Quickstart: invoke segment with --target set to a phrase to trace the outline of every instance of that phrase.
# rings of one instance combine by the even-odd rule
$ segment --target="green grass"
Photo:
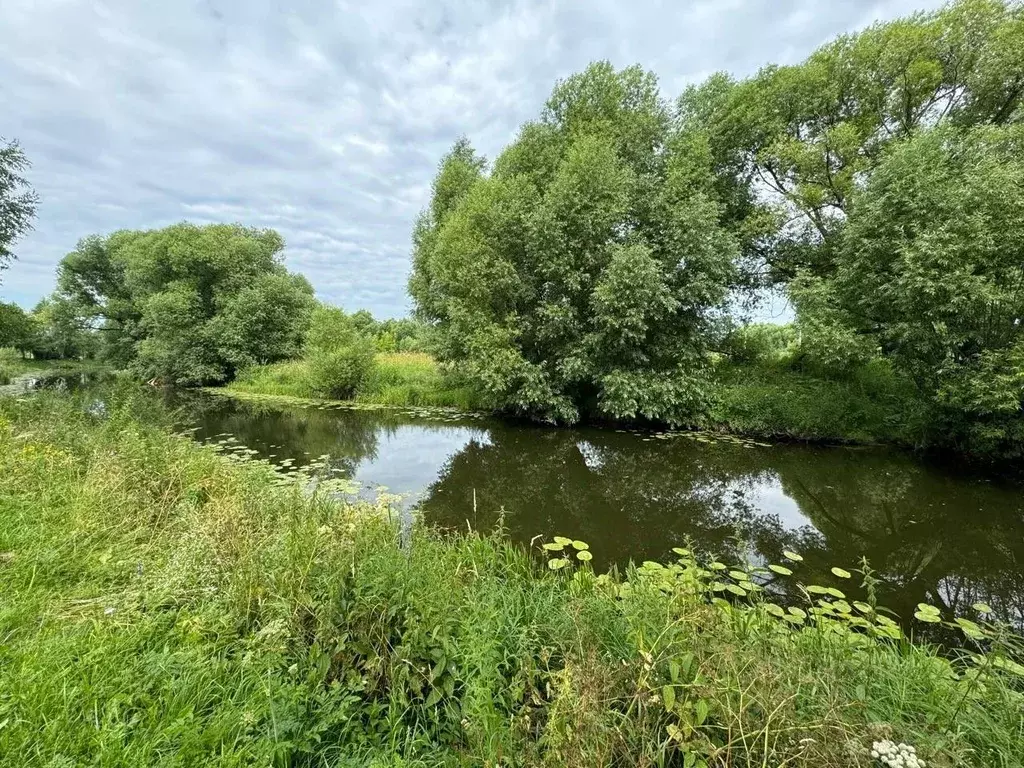
[[[829,379],[791,370],[783,365],[724,365],[718,370],[715,393],[718,401],[700,426],[760,437],[837,442],[887,442],[916,446],[923,441],[929,421],[926,407],[916,396],[911,384],[896,377],[880,360],[841,380]]]
[[[0,385],[7,385],[16,378],[27,373],[68,369],[99,369],[105,367],[94,361],[64,360],[50,360],[25,358],[14,348],[0,348]]]
[[[377,355],[368,376],[357,389],[354,400],[365,403],[394,406],[452,407],[464,410],[473,410],[479,407],[479,402],[472,389],[450,380],[431,356],[423,353],[383,353]],[[310,380],[309,366],[303,359],[250,368],[244,371],[228,386],[229,390],[253,394],[311,398],[315,396]]]
[[[268,464],[236,460],[153,425],[127,390],[109,400],[106,418],[89,415],[71,399],[46,394],[0,404],[0,764],[27,766],[111,765],[452,766],[869,766],[873,739],[911,742],[930,766],[1020,766],[1024,760],[1021,681],[1010,664],[979,656],[980,665],[945,660],[927,647],[912,645],[869,613],[863,629],[833,606],[802,623],[781,622],[757,593],[732,605],[713,597],[712,576],[685,553],[667,567],[649,563],[620,577],[594,574],[568,544],[552,571],[497,535],[443,537],[417,526],[406,547],[380,507],[337,504],[273,473]]]

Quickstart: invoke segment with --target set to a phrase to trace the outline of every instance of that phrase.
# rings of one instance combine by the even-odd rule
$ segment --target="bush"
[[[293,360],[268,365],[252,366],[241,371],[232,383],[231,388],[258,394],[281,395],[296,397],[313,397],[313,392],[310,381],[310,364],[305,360]]]
[[[310,388],[314,396],[335,399],[351,399],[368,376],[374,364],[374,348],[372,342],[364,339],[358,339],[349,345],[330,350],[318,351],[308,359],[309,379]]]
[[[775,363],[780,361],[788,354],[792,352],[792,346],[797,342],[797,334],[792,325],[782,325],[767,323],[755,323],[737,328],[725,338],[722,350],[734,363]]]

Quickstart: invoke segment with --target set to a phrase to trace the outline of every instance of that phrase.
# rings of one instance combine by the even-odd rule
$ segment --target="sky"
[[[619,67],[637,63],[657,74],[666,99],[719,70],[747,76],[766,63],[794,63],[837,34],[941,4],[933,0],[395,0],[360,2],[331,0],[4,0],[0,23],[0,137],[19,140],[32,163],[28,179],[42,198],[34,231],[14,245],[19,259],[1,276],[0,297],[29,307],[53,289],[55,265],[83,236],[126,228],[153,228],[177,222],[234,222],[277,229],[287,240],[286,265],[308,277],[322,300],[385,317],[403,317],[410,307],[406,292],[413,221],[428,202],[431,182],[441,156],[462,134],[491,159],[512,139],[523,122],[537,117],[553,85],[597,59],[607,59]]]

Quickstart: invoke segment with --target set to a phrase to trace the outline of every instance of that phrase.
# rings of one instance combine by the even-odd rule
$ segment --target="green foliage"
[[[87,237],[60,264],[58,280],[59,298],[73,306],[82,323],[99,328],[107,358],[145,377],[181,384],[197,384],[224,381],[246,366],[285,358],[298,353],[313,304],[312,288],[304,278],[288,273],[281,263],[282,240],[275,232],[232,225],[197,226],[185,223],[158,230],[117,232],[107,237]]]
[[[33,310],[31,316],[36,325],[36,331],[32,341],[31,355],[38,359],[78,359],[95,357],[99,353],[100,341],[98,332],[84,326],[72,303],[53,297],[41,300]]]
[[[731,331],[723,342],[722,351],[734,364],[770,364],[780,362],[788,356],[797,342],[798,335],[793,326],[768,323],[754,323],[738,327]]]
[[[17,239],[31,229],[38,202],[38,196],[31,188],[22,174],[29,168],[29,162],[17,141],[6,141],[0,136],[0,270],[5,269],[14,257],[12,246]]]
[[[330,349],[316,351],[307,358],[310,387],[315,396],[340,400],[351,399],[368,376],[374,364],[374,349],[372,343],[367,339],[360,337],[350,344]]]
[[[489,177],[467,143],[462,140],[443,161],[434,187],[434,202],[417,225],[411,291],[420,315],[438,327],[437,353],[442,362],[455,362],[500,408],[549,420],[573,422],[585,414],[680,421],[703,407],[707,400],[707,358],[702,334],[733,280],[734,241],[719,224],[721,212],[712,195],[710,159],[705,146],[676,131],[652,75],[634,67],[619,71],[601,62],[557,85],[539,122],[525,125],[516,141],[500,154]]]
[[[749,236],[742,239],[750,256],[769,265],[773,279],[789,281],[802,269],[818,276],[831,274],[839,262],[839,248],[860,179],[873,173],[891,145],[942,123],[963,126],[1019,122],[1024,78],[1024,10],[1019,3],[1002,0],[958,0],[937,11],[875,25],[822,46],[805,61],[792,66],[768,66],[751,79],[736,83],[719,75],[683,97],[688,129],[706,137],[720,175],[718,185],[736,222]]]
[[[438,536],[416,525],[406,546],[382,506],[336,504],[328,491],[304,492],[310,477],[284,478],[266,464],[229,458],[137,420],[140,404],[124,392],[108,399],[107,418],[100,419],[64,399],[0,400],[0,620],[5,636],[0,676],[0,756],[30,767],[87,762],[114,765],[634,765],[733,766],[796,765],[865,766],[874,743],[885,737],[912,744],[929,765],[1016,765],[1022,761],[1019,647],[986,614],[942,619],[975,644],[962,658],[945,659],[926,646],[911,645],[881,607],[808,583],[803,603],[784,607],[773,602],[772,579],[745,564],[710,564],[683,549],[670,564],[647,562],[620,577],[592,572],[586,542],[556,537],[563,566],[549,570],[498,537]],[[802,579],[800,556],[794,553],[787,578]]]
[[[17,304],[0,302],[0,347],[13,347],[24,353],[31,351],[37,331],[37,327],[31,316],[27,313]]]
[[[914,378],[924,394],[945,412],[952,438],[970,439],[978,449],[1020,452],[1018,419],[1024,397],[1024,329],[1020,324],[1024,311],[1024,286],[1020,255],[1024,250],[1024,160],[1024,134],[1020,126],[975,128],[967,131],[938,130],[922,133],[892,148],[856,199],[844,244],[842,265],[829,285],[847,326],[873,338],[898,367]]]

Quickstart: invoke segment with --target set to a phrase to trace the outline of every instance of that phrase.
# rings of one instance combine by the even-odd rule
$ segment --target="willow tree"
[[[617,72],[609,63],[597,63],[556,86],[539,120],[524,125],[515,141],[500,154],[490,170],[464,139],[441,161],[430,206],[416,226],[410,290],[421,316],[437,326],[439,357],[457,365],[481,387],[498,408],[553,421],[572,422],[586,416],[682,421],[704,406],[708,395],[705,332],[734,281],[735,238],[722,228],[707,144],[678,129],[676,118],[659,94],[655,77],[634,66]]]
[[[106,356],[146,377],[155,377],[171,383],[190,384],[221,382],[233,376],[240,367],[274,361],[298,354],[314,303],[312,287],[305,278],[289,273],[282,264],[283,239],[276,232],[233,225],[195,225],[183,223],[157,230],[117,232],[105,237],[84,238],[62,261],[58,270],[58,297],[72,306],[85,324],[98,329]]]

